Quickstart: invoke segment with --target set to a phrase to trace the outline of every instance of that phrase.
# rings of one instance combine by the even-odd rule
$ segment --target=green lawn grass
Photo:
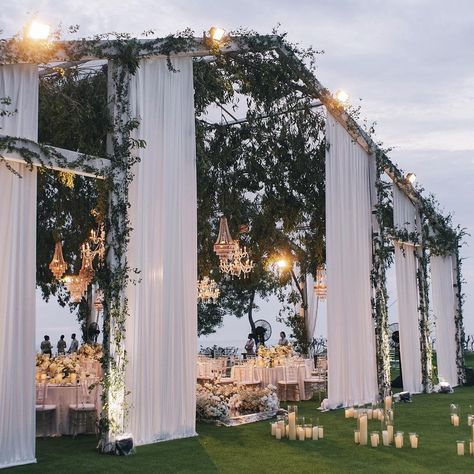
[[[384,473],[474,473],[474,457],[456,455],[456,440],[470,438],[466,420],[468,405],[474,405],[474,387],[465,387],[456,390],[455,394],[414,395],[412,404],[395,404],[395,429],[406,432],[405,444],[408,445],[408,432],[416,432],[420,435],[419,449],[384,447],[374,448],[353,445],[354,420],[346,420],[342,410],[320,413],[316,410],[318,403],[314,401],[300,402],[300,414],[307,417],[318,418],[325,429],[325,439],[318,441],[279,441],[271,437],[268,421],[238,427],[228,428],[205,424],[198,424],[198,437],[138,447],[136,455],[129,457],[118,457],[99,455],[95,452],[96,439],[91,436],[67,437],[37,440],[37,464],[7,469],[1,473],[57,473],[66,471],[81,473],[262,473],[278,472],[299,473],[354,473],[361,472]],[[462,408],[462,426],[456,428],[450,425],[449,403],[459,403]],[[377,421],[372,421],[368,430],[380,429]]]
[[[356,420],[346,420],[342,410],[320,413],[317,409],[318,401],[299,402],[300,414],[324,425],[326,439],[318,441],[278,441],[270,436],[269,421],[231,428],[218,427],[210,424],[197,424],[198,437],[138,447],[136,455],[129,457],[119,457],[98,455],[95,449],[98,440],[91,436],[67,437],[37,440],[37,464],[17,467],[0,471],[4,473],[56,473],[69,471],[76,473],[199,473],[356,473],[360,472],[383,473],[474,473],[474,457],[456,455],[456,440],[469,440],[469,431],[466,420],[469,405],[474,405],[474,387],[464,387],[456,390],[454,394],[414,395],[412,404],[395,404],[395,429],[405,432],[405,447],[400,450],[390,447],[373,448],[357,446],[352,442]],[[450,403],[460,404],[462,411],[462,425],[457,428],[450,425],[449,408]],[[408,432],[416,432],[420,435],[419,449],[413,450],[408,447]],[[474,366],[474,353],[466,354],[466,366]],[[379,430],[379,422],[371,421],[368,430]]]

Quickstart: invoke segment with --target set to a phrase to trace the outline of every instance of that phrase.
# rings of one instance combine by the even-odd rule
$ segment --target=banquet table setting
[[[37,436],[49,436],[74,435],[85,432],[95,431],[95,422],[88,422],[96,419],[100,411],[100,386],[99,382],[102,376],[102,368],[99,360],[101,356],[101,347],[84,347],[77,353],[50,357],[46,355],[38,354],[36,362],[36,402],[37,424]]]

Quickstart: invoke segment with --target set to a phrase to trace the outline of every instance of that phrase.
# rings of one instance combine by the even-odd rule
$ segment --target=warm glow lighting
[[[210,36],[212,40],[218,42],[222,40],[224,36],[225,32],[225,30],[221,28],[215,27],[214,26],[210,28],[209,33]]]
[[[287,267],[288,266],[288,262],[286,260],[282,259],[281,259],[276,262],[278,267],[278,268],[283,269]]]
[[[46,24],[36,21],[32,21],[28,29],[28,36],[30,39],[39,40],[45,40],[49,37],[50,31],[50,26]]]
[[[340,102],[341,103],[347,103],[349,99],[349,94],[346,92],[342,90],[337,90],[335,96],[336,100]]]
[[[412,184],[416,181],[416,174],[414,173],[408,173],[406,176],[406,180]]]

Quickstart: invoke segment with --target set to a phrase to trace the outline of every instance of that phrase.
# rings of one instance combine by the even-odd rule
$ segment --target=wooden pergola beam
[[[103,179],[105,170],[110,167],[110,160],[93,156],[86,155],[76,152],[52,146],[40,145],[30,140],[0,135],[0,139],[5,139],[3,144],[0,140],[0,156],[3,160],[21,163],[28,164],[21,152],[18,150],[22,150],[28,154],[31,160],[32,166],[44,167],[58,171],[69,172],[80,175],[93,178]],[[84,165],[78,165],[84,161],[84,157],[86,161]]]

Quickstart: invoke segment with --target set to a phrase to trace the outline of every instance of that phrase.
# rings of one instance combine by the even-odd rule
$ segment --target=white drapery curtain
[[[36,170],[30,171],[23,164],[11,163],[11,167],[20,174],[22,178],[9,171],[4,163],[0,163],[0,190],[2,197],[0,201],[0,404],[0,468],[35,462],[35,297],[36,275]],[[0,98],[8,96],[11,100],[10,111],[16,111],[13,115],[0,117],[0,134],[37,140],[38,106],[38,71],[36,65],[0,65]]]
[[[312,341],[314,334],[317,321],[318,313],[319,299],[315,293],[314,288],[315,281],[312,275],[308,274],[306,278],[307,299],[308,303],[307,316],[307,320],[305,321],[308,339],[310,341]]]
[[[417,270],[416,249],[412,244],[395,242],[395,264],[397,288],[400,348],[400,354],[402,369],[403,389],[417,394],[422,391],[421,354],[418,305],[419,301],[418,288],[416,274]],[[417,213],[415,207],[404,193],[394,184],[393,189],[393,200],[394,222],[395,228],[412,232],[416,230]]]
[[[430,261],[432,288],[432,293],[433,309],[436,322],[436,355],[438,370],[438,376],[439,380],[448,382],[453,386],[458,386],[458,379],[456,359],[457,346],[456,346],[455,303],[453,272],[453,257],[431,256]]]
[[[192,58],[172,59],[176,72],[169,71],[166,59],[143,60],[130,85],[131,112],[141,120],[135,137],[146,140],[147,147],[139,152],[142,161],[134,167],[134,179],[129,191],[131,225],[133,229],[128,253],[129,267],[140,269],[139,284],[129,285],[128,293],[130,316],[127,322],[126,348],[130,362],[127,367],[127,388],[131,390],[129,428],[137,445],[195,435],[196,339],[197,335],[197,216],[193,83]]]
[[[370,158],[363,148],[353,141],[348,132],[329,114],[326,126],[326,138],[328,146],[326,154],[326,253],[327,275],[328,369],[328,408],[334,408],[341,404],[364,403],[375,400],[378,393],[375,348],[375,335],[371,311],[371,287],[370,278],[372,255],[372,238],[369,163]]]

